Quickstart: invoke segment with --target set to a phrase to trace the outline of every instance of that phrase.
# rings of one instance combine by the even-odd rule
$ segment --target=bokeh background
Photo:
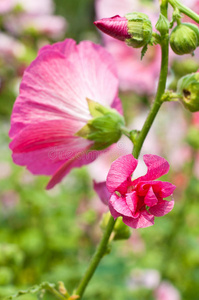
[[[117,64],[120,81],[120,95],[127,124],[132,129],[140,129],[154,96],[160,64],[160,51],[159,46],[149,48],[148,52],[141,63],[139,49],[130,49],[122,43],[101,35],[93,25],[95,19],[133,11],[133,7],[149,14],[153,24],[158,20],[158,1],[108,0],[99,0],[95,2],[91,0],[27,0],[0,0],[0,299],[44,281],[55,283],[63,281],[70,292],[75,288],[88,264],[90,258],[101,236],[100,221],[103,213],[107,211],[107,207],[102,204],[93,190],[93,179],[98,181],[105,180],[111,162],[120,155],[130,153],[132,148],[127,139],[122,138],[109,153],[103,155],[88,167],[73,170],[57,187],[49,191],[44,190],[49,178],[32,176],[25,168],[14,165],[12,161],[8,135],[10,118],[13,104],[18,92],[20,81],[25,69],[36,56],[39,48],[46,44],[73,37],[77,42],[87,39],[103,44],[113,55]],[[85,294],[84,299],[111,300],[199,300],[199,143],[198,139],[199,129],[199,113],[192,114],[184,109],[180,103],[165,103],[162,108],[144,145],[142,153],[150,153],[164,156],[169,161],[171,168],[169,174],[163,178],[177,186],[174,196],[176,205],[171,213],[161,218],[156,218],[154,226],[145,229],[133,230],[130,239],[113,243],[111,253],[104,258]],[[199,67],[198,49],[193,56],[178,57],[171,52],[168,87],[175,90],[177,81],[182,75],[197,71]],[[37,300],[37,295],[28,294],[18,299],[25,300]],[[194,9],[199,7],[198,1],[192,0],[188,5]],[[54,299],[50,294],[46,294],[43,299]],[[138,172],[146,172],[141,163]]]

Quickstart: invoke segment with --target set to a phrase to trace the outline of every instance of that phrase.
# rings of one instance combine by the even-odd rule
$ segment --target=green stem
[[[106,252],[109,239],[114,227],[116,221],[111,215],[107,226],[105,230],[102,238],[90,262],[88,268],[78,286],[75,292],[75,295],[79,295],[81,297],[78,299],[81,299],[86,288],[96,269],[99,263]]]
[[[59,293],[57,290],[51,287],[49,287],[47,288],[50,293],[54,294],[54,296],[58,299],[62,300],[66,300],[67,298]]]
[[[148,132],[162,103],[161,98],[164,93],[165,89],[168,69],[168,55],[169,39],[169,35],[167,34],[162,37],[162,41],[161,45],[162,53],[161,69],[156,97],[148,116],[144,125],[140,133],[135,141],[133,152],[134,157],[138,157],[142,146]],[[87,270],[74,293],[75,295],[79,295],[80,299],[81,299],[87,286],[95,271],[102,258],[106,252],[108,243],[116,221],[111,216],[108,224],[105,230],[102,238],[91,260]],[[167,18],[167,0],[162,0],[161,9],[161,13]],[[127,133],[125,128],[123,128],[124,133],[128,134]]]
[[[183,13],[189,17],[196,22],[199,23],[199,15],[187,7],[182,4],[177,0],[168,0],[168,1],[174,9],[177,8],[178,8],[181,13]]]
[[[162,54],[161,65],[161,69],[159,79],[158,87],[156,95],[155,100],[152,105],[151,109],[143,126],[134,144],[133,153],[132,153],[135,158],[138,158],[143,144],[148,133],[159,110],[162,104],[163,103],[161,98],[164,93],[166,85],[167,76],[168,70],[168,62],[169,40],[169,35],[168,33],[163,36],[162,35],[161,50]],[[167,16],[167,2],[162,0],[161,8],[161,12],[166,18]]]

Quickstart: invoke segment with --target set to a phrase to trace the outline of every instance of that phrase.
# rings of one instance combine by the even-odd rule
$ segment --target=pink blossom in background
[[[179,291],[170,283],[166,281],[163,281],[158,287],[155,291],[155,300],[181,300],[181,297]]]
[[[104,42],[106,48],[113,56],[115,60],[117,65],[119,78],[120,82],[120,88],[125,91],[127,90],[131,90],[135,91],[140,94],[153,94],[155,91],[159,74],[160,65],[161,57],[161,53],[160,46],[149,47],[148,51],[144,57],[141,62],[141,50],[128,47],[125,43],[112,38],[104,34],[102,34]],[[117,0],[96,0],[96,19],[108,18],[117,15],[123,16],[127,13],[137,11],[147,13],[153,25],[157,22],[159,12],[157,5],[146,6],[142,6],[138,1],[132,0],[127,0],[123,1]]]
[[[7,0],[9,4],[9,9],[7,9],[8,14],[3,19],[3,23],[6,29],[15,35],[19,35],[23,33],[27,33],[29,31],[35,32],[39,34],[44,34],[51,38],[58,39],[62,37],[65,33],[67,26],[66,20],[62,17],[53,15],[54,9],[54,4],[52,0],[42,0],[44,1],[36,0],[35,1],[29,0]],[[15,11],[16,7],[20,7],[20,11]],[[1,11],[1,6],[0,5],[0,14],[3,13],[3,7]]]
[[[32,32],[30,31],[35,32],[39,34],[43,34],[51,38],[58,39],[62,37],[65,33],[67,26],[66,22],[64,18],[60,16],[48,15],[30,15],[22,13],[22,14],[15,15],[11,15],[7,17],[4,23],[5,26],[8,31],[15,35],[19,35],[23,33]],[[17,27],[16,25],[17,22]]]
[[[12,114],[11,121],[10,137],[13,141],[11,142],[10,147],[13,152],[13,159],[16,164],[26,166],[34,174],[53,175],[47,187],[49,189],[62,180],[62,179],[72,168],[81,166],[90,163],[98,156],[99,152],[90,150],[94,142],[74,135],[78,131],[92,118],[87,104],[86,97],[105,106],[110,106],[121,111],[120,101],[118,98],[118,79],[114,62],[111,56],[105,49],[100,46],[88,41],[84,41],[77,45],[73,39],[66,39],[65,41],[46,46],[41,49],[37,57],[25,71],[23,77],[20,87],[20,93],[15,103]]]
[[[27,13],[34,14],[52,14],[54,10],[54,4],[52,0],[41,0],[43,1],[37,0],[33,0],[35,1],[29,0],[1,0],[0,3],[0,14],[7,13],[5,12],[10,12],[16,8],[20,8],[23,11]]]
[[[0,57],[4,58],[2,59],[18,58],[22,57],[24,55],[25,51],[25,47],[21,42],[14,38],[6,34],[7,33],[0,32]]]
[[[168,182],[154,181],[156,179],[167,173],[169,169],[169,164],[164,158],[154,155],[148,154],[143,156],[144,161],[148,169],[146,174],[132,181],[131,176],[137,166],[138,161],[131,154],[120,157],[112,163],[110,170],[107,177],[106,184],[108,190],[111,195],[109,199],[109,208],[112,215],[115,218],[122,216],[125,224],[133,228],[142,228],[150,226],[154,224],[154,216],[158,217],[163,216],[172,210],[174,204],[174,200],[168,201],[164,200],[164,198],[170,196],[174,192],[175,186]]]

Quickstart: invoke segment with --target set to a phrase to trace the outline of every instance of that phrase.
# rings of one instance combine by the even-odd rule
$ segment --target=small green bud
[[[86,125],[76,133],[76,135],[93,141],[95,142],[93,148],[93,149],[97,150],[101,150],[106,148],[115,143],[119,140],[122,134],[121,128],[124,126],[124,118],[114,109],[109,108],[105,107],[100,104],[89,99],[87,99],[89,108],[91,114],[94,118],[88,121]]]
[[[197,26],[193,24],[187,23],[183,23],[181,24],[176,26],[171,33],[170,38],[170,45],[172,49],[176,54],[180,55],[187,54],[191,53],[192,54],[199,44],[199,30]]]
[[[185,76],[180,79],[177,86],[177,92],[182,95],[182,100],[181,100],[183,104],[188,110],[192,112],[196,112],[199,111],[199,73],[194,73]]]
[[[130,235],[131,237],[131,232],[129,227],[123,223],[122,218],[123,217],[118,217],[114,227],[114,238],[112,239],[116,240],[129,239]]]
[[[168,33],[169,27],[170,26],[169,22],[166,17],[164,17],[161,13],[155,27],[162,35],[164,35]]]
[[[146,14],[142,13],[135,12],[133,13],[129,13],[125,15],[125,16],[128,21],[128,26],[127,24],[128,30],[128,34],[132,36],[130,37],[132,38],[126,39],[126,43],[130,46],[135,48],[139,48],[144,46],[148,44],[151,40],[152,36],[152,26],[151,22]]]

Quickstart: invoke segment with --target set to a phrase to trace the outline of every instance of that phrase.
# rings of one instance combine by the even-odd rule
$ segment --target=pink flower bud
[[[94,23],[98,29],[99,29],[103,32],[119,40],[124,41],[131,38],[131,36],[128,32],[128,22],[127,18],[117,15],[110,18],[104,18],[100,20],[94,22]]]

